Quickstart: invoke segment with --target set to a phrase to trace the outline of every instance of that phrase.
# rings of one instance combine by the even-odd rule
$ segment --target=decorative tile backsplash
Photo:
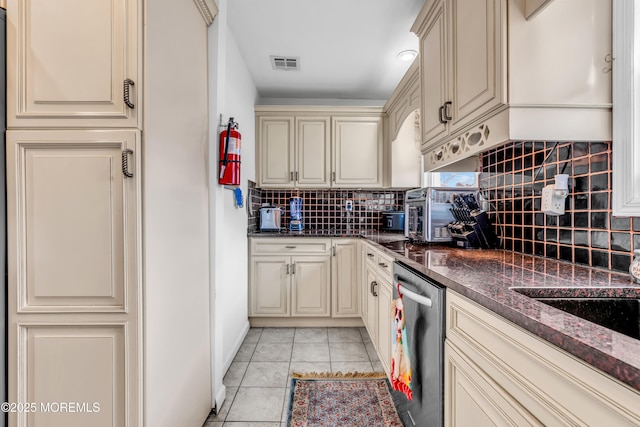
[[[259,209],[263,203],[269,204],[283,208],[282,219],[282,229],[288,229],[289,221],[289,198],[294,197],[303,197],[303,211],[304,227],[307,231],[330,232],[349,234],[358,234],[375,231],[380,228],[382,211],[404,211],[404,191],[400,191],[384,189],[360,190],[333,189],[321,190],[304,190],[300,189],[286,190],[270,190],[257,188],[250,184],[249,189],[251,205],[249,216],[249,232],[256,232],[259,228]],[[353,206],[351,213],[346,211],[346,200],[352,200]]]
[[[498,235],[503,237],[504,249],[621,271],[628,271],[634,249],[640,249],[640,218],[614,217],[611,210],[611,142],[533,142],[508,142],[481,155],[482,168],[480,178],[480,186],[483,196],[490,201],[491,216]],[[545,185],[554,183],[554,174],[569,173],[569,195],[566,200],[565,214],[558,216],[545,215],[541,211],[541,192]]]

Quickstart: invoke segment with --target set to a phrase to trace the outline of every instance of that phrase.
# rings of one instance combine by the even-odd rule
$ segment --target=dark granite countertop
[[[541,296],[561,298],[592,297],[630,297],[640,299],[640,285],[632,281],[629,275],[525,254],[501,250],[460,249],[443,245],[414,245],[405,241],[403,235],[391,233],[344,234],[308,232],[304,233],[249,233],[250,237],[291,236],[314,237],[364,237],[379,249],[422,274],[472,300],[639,391],[640,387],[640,340],[628,336],[580,318],[521,294],[522,291],[533,297]]]
[[[528,297],[512,289],[516,288],[534,297],[574,298],[597,297],[615,297],[640,298],[640,285],[633,282],[629,275],[540,257],[502,250],[459,249],[442,245],[426,246],[400,242],[391,243],[369,236],[369,241],[376,243],[378,247],[406,265],[472,300],[630,386],[640,391],[640,340],[631,337],[585,320]]]
[[[348,233],[340,231],[324,230],[316,230],[290,231],[285,229],[279,232],[277,231],[272,232],[266,231],[249,232],[247,237],[284,237],[288,238],[292,237],[296,237],[341,238],[358,238],[362,237],[367,238],[378,243],[400,241],[405,241],[405,236],[401,233],[380,232],[368,233]]]

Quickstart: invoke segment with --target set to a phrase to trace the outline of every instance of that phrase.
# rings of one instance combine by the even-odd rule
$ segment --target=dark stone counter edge
[[[258,233],[248,233],[248,237],[286,237],[363,238],[382,252],[407,265],[446,287],[451,289],[515,324],[596,368],[606,373],[625,384],[640,391],[640,366],[628,363],[603,350],[595,347],[575,336],[568,334],[527,315],[521,311],[489,297],[424,266],[402,255],[379,244],[384,242],[404,240],[404,235],[392,233],[357,234],[319,233],[282,233],[260,232]],[[574,322],[587,322],[591,328],[596,330],[600,329],[604,335],[618,333],[574,316],[568,315]],[[519,295],[514,298],[521,298],[524,304],[542,304],[546,310],[547,306],[523,295]],[[515,291],[509,291],[516,295]]]

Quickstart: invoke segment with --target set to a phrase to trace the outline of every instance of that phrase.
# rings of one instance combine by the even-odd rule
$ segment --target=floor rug
[[[390,393],[390,385],[383,371],[372,373],[292,373],[291,393],[289,402],[287,423],[287,427],[402,427],[403,425],[399,418]]]

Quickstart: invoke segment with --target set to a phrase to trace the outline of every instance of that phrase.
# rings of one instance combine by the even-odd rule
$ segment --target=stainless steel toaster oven
[[[460,193],[467,194],[472,193],[477,194],[478,188],[465,188],[427,187],[408,191],[405,194],[405,236],[415,242],[422,243],[451,242],[452,238],[447,226],[454,218],[451,212],[453,196]]]

